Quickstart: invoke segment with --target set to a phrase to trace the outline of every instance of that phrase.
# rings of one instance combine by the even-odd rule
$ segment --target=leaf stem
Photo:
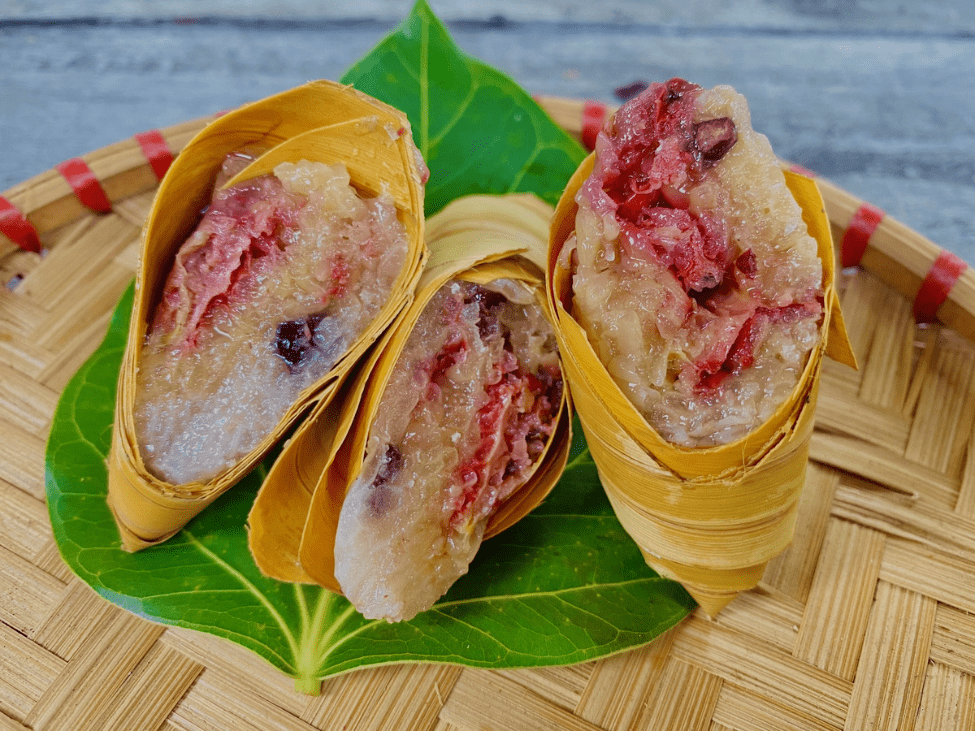
[[[309,620],[304,587],[295,584],[295,590],[302,612],[302,630],[299,642],[299,650],[296,656],[295,679],[295,687],[298,692],[316,696],[320,694],[322,676],[319,670],[320,662],[318,645],[315,640],[320,633],[328,609],[335,596],[330,592],[321,588],[313,619]]]
[[[300,676],[295,678],[295,688],[296,692],[313,696],[319,696],[321,692],[322,678],[312,677]]]
[[[293,584],[295,594],[300,613],[301,625],[301,638],[298,644],[303,645],[305,637],[309,630],[309,616],[307,602],[304,591],[304,587],[300,584]]]

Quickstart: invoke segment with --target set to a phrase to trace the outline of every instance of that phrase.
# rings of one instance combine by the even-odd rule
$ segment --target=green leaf
[[[263,577],[250,559],[244,523],[265,469],[265,464],[211,506],[166,544],[134,554],[124,553],[106,501],[107,479],[105,460],[109,446],[114,392],[124,348],[133,289],[131,285],[119,304],[104,342],[66,387],[56,412],[47,449],[46,487],[54,535],[67,564],[83,580],[111,602],[151,620],[213,633],[248,647],[297,680],[300,688],[313,692],[319,679],[358,667],[408,661],[450,662],[483,667],[525,667],[580,662],[644,644],[685,617],[695,605],[678,584],[659,578],[646,566],[638,549],[622,529],[600,487],[596,470],[577,425],[570,464],[550,498],[514,527],[485,543],[471,568],[433,608],[407,623],[393,624],[363,619],[345,599],[319,588],[286,584]]]
[[[582,147],[553,121],[530,96],[509,77],[460,51],[425,0],[420,0],[396,30],[345,74],[342,80],[408,114],[415,140],[432,174],[426,188],[426,214],[431,215],[456,197],[477,193],[531,192],[554,205],[572,174],[586,155]]]
[[[597,658],[646,643],[685,617],[695,604],[679,585],[654,575],[617,521],[600,485],[577,423],[571,464],[548,500],[517,525],[484,544],[470,571],[431,609],[407,623],[391,624],[363,619],[345,599],[316,587],[287,584],[264,578],[253,564],[247,546],[245,521],[269,460],[163,545],[134,554],[124,553],[107,502],[106,458],[110,442],[115,393],[133,297],[131,286],[118,304],[104,342],[66,386],[54,416],[46,454],[46,491],[55,539],[67,564],[78,576],[111,602],[152,620],[217,634],[252,650],[295,679],[298,689],[315,693],[320,679],[359,667],[408,661],[447,662],[491,668],[566,664]],[[439,205],[472,191],[530,190],[552,201],[581,157],[581,151],[508,78],[461,54],[422,0],[408,19],[345,77],[364,89],[373,79],[392,75],[386,100],[406,107],[425,144]],[[498,143],[525,142],[502,153]],[[499,133],[498,112],[508,121]],[[458,156],[458,150],[475,151],[471,157]]]

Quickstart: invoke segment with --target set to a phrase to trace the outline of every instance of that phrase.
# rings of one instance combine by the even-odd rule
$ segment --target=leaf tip
[[[435,15],[427,0],[416,0],[411,11],[411,14],[420,15],[431,16]]]

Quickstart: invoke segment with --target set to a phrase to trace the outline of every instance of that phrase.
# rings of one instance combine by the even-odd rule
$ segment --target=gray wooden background
[[[769,136],[778,153],[815,171],[881,208],[942,246],[975,263],[975,1],[852,0],[744,0],[740,3],[699,0],[554,0],[538,4],[508,0],[430,0],[462,48],[510,74],[531,92],[615,102],[613,89],[634,80],[662,80],[678,74],[706,86],[729,82],[749,98],[755,127]],[[217,2],[126,0],[84,1],[0,0],[0,191],[72,157],[151,128],[165,126],[230,107],[318,78],[335,78],[376,43],[406,14],[413,0],[300,1],[294,0],[221,0]]]

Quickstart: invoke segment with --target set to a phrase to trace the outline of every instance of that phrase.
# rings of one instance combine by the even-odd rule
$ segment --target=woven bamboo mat
[[[843,306],[861,367],[859,373],[826,364],[807,483],[794,544],[770,565],[759,588],[738,598],[713,622],[698,613],[646,648],[573,667],[524,671],[484,671],[431,664],[361,670],[325,682],[320,698],[298,695],[287,678],[247,651],[217,638],[149,623],[103,601],[69,572],[58,557],[44,503],[43,446],[60,390],[101,339],[116,299],[134,273],[140,227],[165,164],[207,120],[200,120],[114,144],[6,191],[0,202],[0,396],[0,730],[360,729],[513,730],[680,729],[690,730],[975,729],[975,346],[975,274],[962,263],[882,213],[822,180],[829,216],[845,261],[862,265],[842,275]],[[585,138],[605,107],[545,97],[541,101],[564,127]],[[935,311],[950,326],[915,324]]]

